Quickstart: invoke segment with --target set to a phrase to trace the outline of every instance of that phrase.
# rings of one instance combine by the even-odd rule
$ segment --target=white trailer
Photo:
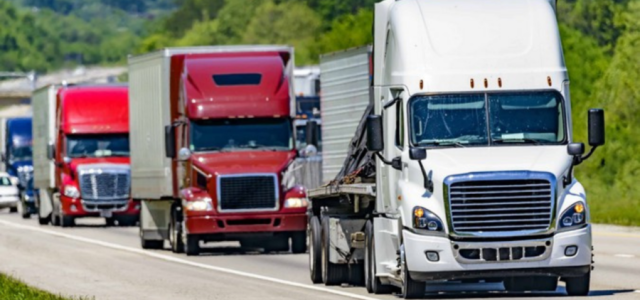
[[[323,103],[323,129],[342,126],[345,130],[323,131],[325,143],[333,140],[343,148],[329,155],[345,158],[341,166],[325,157],[324,174],[339,174],[330,185],[310,191],[310,270],[312,282],[333,285],[345,282],[364,283],[370,293],[387,293],[399,288],[401,298],[422,298],[429,283],[446,281],[503,282],[507,291],[555,291],[559,280],[565,281],[567,294],[588,295],[592,258],[591,228],[584,187],[573,177],[573,167],[588,158],[595,148],[604,145],[604,115],[601,109],[589,110],[589,154],[584,156],[584,144],[572,142],[569,80],[563,57],[553,0],[512,1],[432,0],[386,0],[375,5],[373,79],[369,94],[372,106],[363,111],[362,119],[325,118],[327,110]],[[367,88],[356,84],[330,95],[338,106],[353,103],[348,92]],[[324,84],[349,80],[322,69],[323,94],[328,91]],[[355,134],[347,137],[345,128],[355,128]]]
[[[53,158],[53,146],[56,140],[55,123],[56,117],[55,113],[57,92],[60,86],[55,85],[51,85],[39,89],[34,92],[32,97],[33,117],[33,156],[34,178],[34,187],[36,190],[36,205],[38,209],[38,216],[40,224],[44,225],[49,223],[50,216],[52,211],[50,195],[47,191],[55,187],[55,168]]]

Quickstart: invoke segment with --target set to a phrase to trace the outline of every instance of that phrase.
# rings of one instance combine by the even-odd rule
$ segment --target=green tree
[[[315,50],[316,56],[325,53],[371,44],[373,43],[372,31],[373,15],[372,10],[366,9],[361,9],[354,15],[345,15],[335,20],[331,26],[331,30],[323,34],[317,43]]]
[[[224,6],[225,2],[224,0],[176,0],[177,7],[179,8],[164,21],[163,28],[164,31],[173,37],[179,37],[192,27],[197,21],[205,21],[215,19],[220,9]]]
[[[307,64],[315,61],[310,48],[313,44],[318,32],[321,22],[319,17],[307,6],[303,3],[288,2],[279,4],[270,1],[266,1],[257,8],[255,13],[248,25],[242,39],[244,43],[253,44],[289,44],[295,47],[296,51],[296,60],[298,64]]]

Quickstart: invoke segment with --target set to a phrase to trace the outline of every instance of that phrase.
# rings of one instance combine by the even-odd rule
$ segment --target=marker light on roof
[[[473,90],[474,86],[474,79],[470,79],[470,86]]]

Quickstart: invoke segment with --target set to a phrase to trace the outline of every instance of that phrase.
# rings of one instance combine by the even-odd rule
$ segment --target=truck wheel
[[[115,221],[116,221],[115,217],[107,217],[109,218],[105,218],[105,223],[107,227],[114,227],[115,225]]]
[[[289,251],[289,237],[286,235],[276,235],[269,239],[265,240],[263,246],[265,252],[267,253],[278,252],[282,252]]]
[[[404,299],[414,299],[423,298],[425,294],[426,287],[426,283],[418,281],[412,279],[409,273],[406,261],[406,256],[403,251],[401,260],[402,268],[402,281],[403,281],[401,294],[400,297]]]
[[[291,249],[292,253],[297,254],[306,253],[307,249],[307,240],[306,231],[303,231],[299,232],[294,232],[291,237]]]
[[[37,208],[38,220],[39,225],[48,225],[51,221],[51,214],[45,217],[41,217],[41,207],[42,207],[40,203],[39,195],[40,194],[36,193],[37,198],[36,199]]]
[[[63,214],[59,217],[60,219],[60,226],[63,227],[71,227],[75,226],[75,218],[71,216],[67,216]]]
[[[185,252],[187,256],[195,256],[199,255],[200,251],[199,241],[200,241],[198,237],[193,235],[183,233],[184,239],[183,244],[184,242],[184,252]]]
[[[314,216],[310,219],[309,230],[309,262],[310,278],[313,283],[322,283],[321,256],[321,227],[318,218]]]
[[[182,237],[182,224],[178,217],[178,213],[179,213],[176,209],[172,209],[172,217],[169,226],[169,240],[171,247],[172,252],[177,253],[184,253],[184,245]]]
[[[9,212],[12,213],[16,213],[18,212],[18,208],[17,206],[15,207],[10,207]]]
[[[348,279],[348,266],[345,264],[335,264],[330,262],[330,229],[329,218],[323,218],[322,222],[321,245],[322,276],[323,281],[325,285],[329,286],[336,285],[340,284]]]
[[[21,215],[23,219],[29,219],[31,216],[31,211],[27,204],[26,203],[21,201],[21,206],[22,210]]]
[[[388,285],[383,285],[380,280],[380,279],[375,276],[376,273],[375,268],[375,247],[373,229],[373,225],[372,221],[367,221],[365,229],[365,271],[365,284],[366,288],[369,293],[380,294],[388,294],[392,292],[392,287]]]
[[[565,279],[567,295],[571,296],[586,296],[589,294],[590,286],[590,270],[589,272],[579,277],[569,277]]]

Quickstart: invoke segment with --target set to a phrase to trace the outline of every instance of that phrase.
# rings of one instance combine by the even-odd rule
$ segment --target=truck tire
[[[71,216],[67,216],[63,214],[61,214],[60,219],[60,226],[63,227],[71,227],[75,226],[75,218]]]
[[[323,281],[325,285],[330,286],[339,285],[344,282],[348,280],[349,271],[347,264],[335,264],[330,262],[330,229],[329,218],[323,218],[322,222],[321,245],[322,276]]]
[[[185,252],[187,256],[196,256],[200,254],[200,248],[199,243],[200,241],[198,237],[194,235],[186,234],[182,234],[185,236],[184,239],[184,252]]]
[[[310,275],[311,281],[315,284],[322,283],[321,250],[321,226],[318,217],[313,216],[310,220],[309,229],[309,265]]]
[[[590,286],[590,270],[589,272],[579,277],[571,277],[565,278],[566,288],[567,294],[570,296],[586,296],[589,294]]]
[[[138,221],[138,216],[132,215],[120,215],[122,216],[118,216],[114,217],[117,222],[119,227],[131,227],[135,226]]]
[[[400,298],[405,299],[417,299],[425,297],[426,287],[426,283],[424,282],[413,280],[410,275],[408,269],[406,261],[406,257],[403,252],[403,256],[401,260],[402,264],[402,286]]]
[[[365,280],[365,287],[369,293],[378,294],[390,294],[393,290],[392,286],[382,284],[379,278],[374,275],[376,274],[375,267],[375,247],[374,243],[375,241],[373,232],[373,225],[372,221],[367,221],[365,228],[365,262],[364,264],[365,268],[364,272]]]
[[[172,252],[177,253],[184,253],[184,245],[182,237],[182,223],[179,217],[179,213],[175,207],[172,211],[172,217],[169,226],[169,240]]]
[[[288,252],[289,250],[289,239],[288,235],[282,235],[276,234],[278,235],[275,235],[270,239],[265,240],[263,245],[264,251],[267,253],[280,252]]]
[[[36,194],[37,196],[36,200],[37,206],[38,221],[39,225],[48,225],[51,221],[51,214],[45,217],[41,217],[41,208],[39,196],[40,195]]]
[[[21,215],[23,219],[30,219],[31,215],[31,211],[27,204],[25,202],[21,201],[21,206],[22,210]]]
[[[360,262],[362,263],[353,264],[349,265],[349,276],[350,274],[349,282],[351,285],[360,287],[365,286],[364,277],[364,263]]]
[[[307,240],[306,231],[302,231],[300,232],[294,232],[291,237],[291,249],[292,253],[296,254],[300,254],[308,252],[307,251]]]
[[[109,218],[105,218],[105,223],[106,225],[104,226],[111,227],[115,227],[115,223],[116,219],[115,217],[107,217]]]
[[[18,212],[18,208],[17,206],[15,207],[10,207],[9,210],[10,213],[16,213]]]

